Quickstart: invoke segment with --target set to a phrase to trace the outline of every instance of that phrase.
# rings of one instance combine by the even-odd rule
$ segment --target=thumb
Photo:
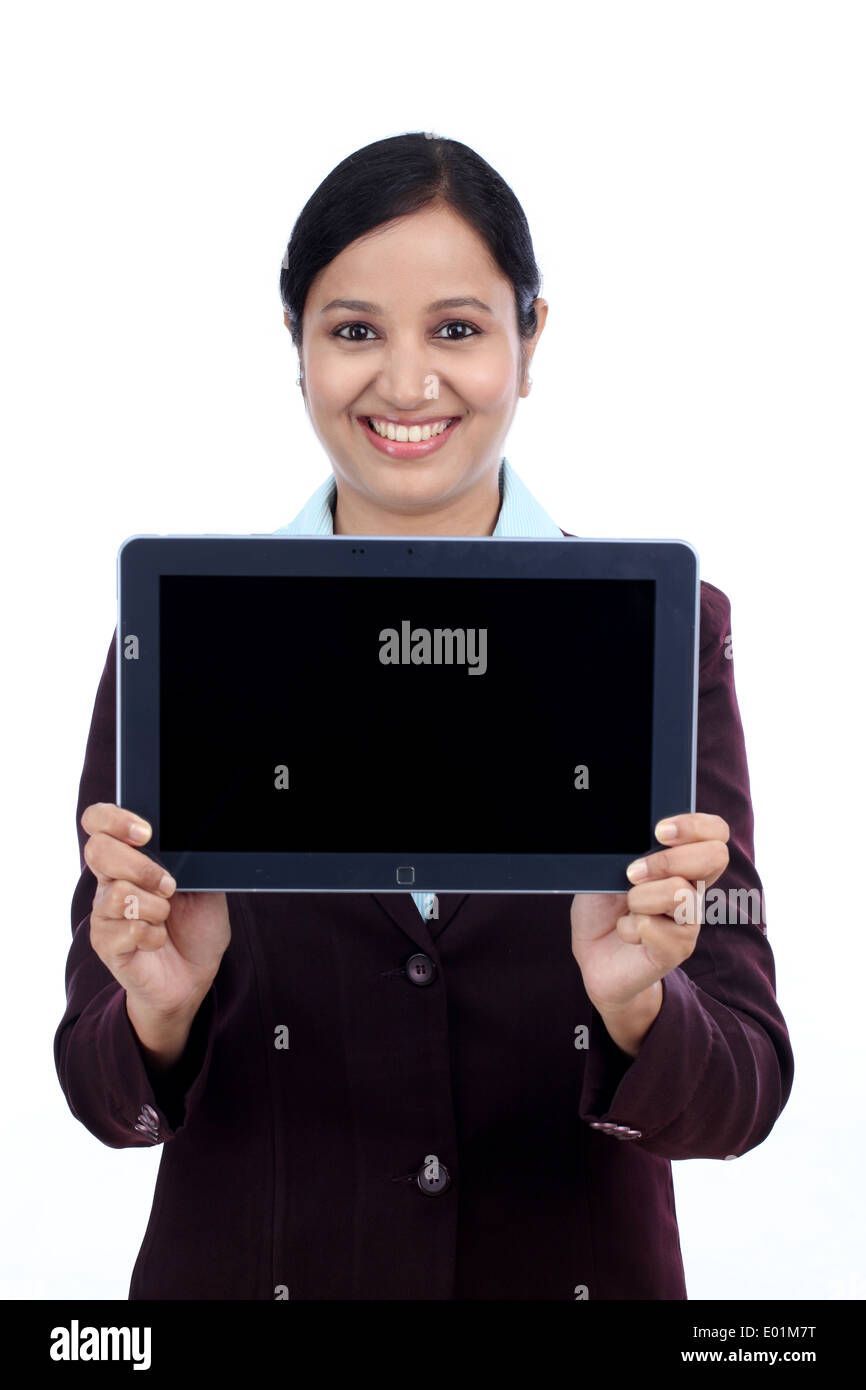
[[[572,942],[589,942],[607,934],[614,928],[618,918],[627,912],[627,894],[618,894],[578,893],[574,895],[571,910]]]

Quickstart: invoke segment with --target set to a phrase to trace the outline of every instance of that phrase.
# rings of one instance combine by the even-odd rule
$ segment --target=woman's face
[[[302,361],[305,401],[313,427],[331,461],[338,487],[338,530],[359,532],[440,529],[443,534],[472,525],[486,508],[492,529],[498,507],[497,477],[505,440],[520,396],[528,394],[525,376],[548,310],[544,300],[536,300],[539,324],[535,338],[526,342],[523,375],[513,287],[490,258],[482,240],[449,208],[437,205],[390,223],[351,243],[321,272],[311,286],[304,311]],[[438,439],[401,442],[376,436],[368,425],[368,419],[407,425],[455,421]]]

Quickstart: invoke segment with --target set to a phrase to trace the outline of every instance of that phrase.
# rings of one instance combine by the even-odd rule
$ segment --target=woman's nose
[[[433,370],[429,352],[404,350],[387,353],[379,369],[377,386],[380,397],[389,400],[395,408],[410,411],[420,408],[424,401],[438,399],[441,388],[439,374]]]

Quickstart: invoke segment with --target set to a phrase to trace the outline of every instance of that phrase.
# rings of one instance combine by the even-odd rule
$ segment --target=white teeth
[[[371,420],[371,424],[376,433],[382,437],[397,442],[419,442],[441,434],[451,424],[450,420],[438,422],[432,426],[428,425],[419,426],[415,425],[408,427],[401,425]]]

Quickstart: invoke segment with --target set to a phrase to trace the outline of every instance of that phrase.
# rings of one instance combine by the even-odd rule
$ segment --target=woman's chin
[[[442,464],[436,464],[433,459],[423,466],[418,462],[409,465],[395,461],[386,461],[384,465],[365,469],[363,478],[358,480],[360,488],[374,504],[390,510],[403,510],[407,512],[433,510],[452,499],[456,491],[460,491],[461,472]]]

